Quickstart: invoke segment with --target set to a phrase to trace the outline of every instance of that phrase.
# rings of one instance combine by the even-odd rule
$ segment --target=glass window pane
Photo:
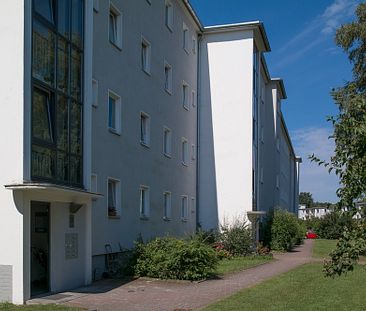
[[[55,10],[54,5],[54,0],[34,0],[34,8],[37,13],[41,15],[50,22],[53,23],[54,23],[54,14]]]
[[[116,124],[115,119],[116,121],[115,114],[115,110],[116,106],[115,101],[112,97],[109,97],[109,113],[108,124],[110,128],[114,129],[116,128]]]
[[[116,23],[116,16],[111,12],[110,11],[109,20],[109,40],[114,43],[116,43],[116,28],[117,30]]]
[[[70,182],[76,184],[82,184],[82,164],[81,157],[77,157],[71,156],[70,159]]]
[[[81,101],[81,54],[75,50],[73,48],[72,52],[71,67],[71,96],[72,96],[79,101]]]
[[[56,120],[57,142],[57,148],[67,152],[68,148],[68,103],[66,98],[61,96],[60,96],[57,103],[56,108]]]
[[[33,73],[33,77],[38,79],[47,84],[54,85],[55,63],[54,55],[55,45],[55,37],[53,33],[38,22],[34,22],[33,31],[33,67],[32,69]]]
[[[74,154],[80,155],[82,151],[82,106],[74,102],[73,102],[71,107],[70,110],[70,151],[73,155]]]
[[[58,57],[57,72],[57,83],[58,89],[67,94],[68,92],[68,82],[69,64],[68,66],[69,58],[69,46],[66,41],[60,38],[59,37],[58,44],[58,49],[57,53]]]
[[[64,181],[64,182],[68,181],[69,169],[69,162],[67,154],[66,154],[62,152],[57,152],[57,172],[56,170],[57,177],[56,175],[57,180]]]
[[[47,178],[54,178],[55,174],[55,152],[47,148],[41,147],[33,144],[32,149],[32,176],[42,177]]]
[[[82,47],[82,43],[83,39],[82,36],[82,32],[83,24],[82,26],[83,18],[83,1],[81,0],[71,0],[72,2],[72,42],[79,47]]]
[[[69,0],[58,0],[58,13],[57,11],[58,17],[58,32],[62,35],[66,37],[68,39],[70,39],[70,21]]]
[[[49,142],[53,142],[52,123],[51,98],[48,94],[37,89],[34,89],[33,94],[32,117],[32,129],[33,137]]]

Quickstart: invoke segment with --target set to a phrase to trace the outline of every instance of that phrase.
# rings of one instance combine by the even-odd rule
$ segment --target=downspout
[[[197,134],[196,141],[197,147],[196,176],[196,232],[201,228],[200,221],[200,159],[200,120],[201,104],[200,100],[201,96],[201,71],[200,67],[201,61],[201,43],[203,38],[203,34],[199,32],[198,36],[197,53],[197,107],[197,122],[196,120],[197,128]]]

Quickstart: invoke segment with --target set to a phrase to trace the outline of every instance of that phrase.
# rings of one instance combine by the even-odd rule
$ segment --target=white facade
[[[320,207],[314,207],[308,208],[304,205],[300,205],[298,209],[298,218],[301,219],[305,220],[313,218],[321,218],[330,213],[333,211],[332,208]]]
[[[298,188],[298,165],[280,109],[280,101],[286,98],[282,80],[271,79],[263,55],[270,48],[261,22],[203,28],[187,1],[174,0],[168,1],[83,1],[83,27],[70,23],[77,31],[65,32],[43,8],[47,1],[3,0],[0,4],[0,36],[2,43],[0,66],[5,73],[0,80],[0,101],[5,112],[0,115],[0,143],[4,150],[0,163],[0,246],[4,251],[0,252],[0,300],[22,303],[31,297],[45,292],[58,292],[91,283],[93,277],[99,278],[105,270],[105,254],[109,245],[112,251],[130,247],[140,235],[145,241],[155,236],[170,235],[183,236],[194,232],[199,225],[205,229],[218,228],[220,223],[243,217],[251,210],[266,211],[277,206],[296,212]],[[65,41],[72,58],[63,54],[51,44],[53,36]],[[39,50],[31,50],[35,35],[43,39],[33,43]],[[62,103],[66,103],[67,110],[59,112]],[[63,134],[68,145],[63,149]],[[70,70],[66,75],[63,70],[68,66]],[[56,63],[65,66],[51,67]]]

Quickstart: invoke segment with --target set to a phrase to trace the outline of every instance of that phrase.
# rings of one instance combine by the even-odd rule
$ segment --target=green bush
[[[221,242],[224,249],[234,256],[244,256],[252,253],[252,242],[251,231],[248,226],[245,220],[237,220],[231,225],[225,224],[221,226]]]
[[[271,248],[275,250],[288,251],[292,249],[296,244],[300,244],[304,238],[305,232],[305,227],[302,225],[300,223],[294,214],[284,210],[276,209],[273,213],[273,217],[271,225]]]
[[[343,214],[336,212],[331,212],[320,219],[318,228],[316,232],[321,238],[328,239],[339,239],[347,226],[348,230],[354,226],[354,221],[351,216]]]
[[[198,280],[206,278],[215,270],[218,260],[214,249],[210,246],[197,239],[183,240],[171,237],[156,238],[146,244],[137,244],[135,249],[136,257],[135,273],[140,276],[144,276],[158,278],[167,279]]]

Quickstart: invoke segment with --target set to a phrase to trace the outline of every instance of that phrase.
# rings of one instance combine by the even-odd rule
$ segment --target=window
[[[186,139],[184,138],[182,138],[182,163],[183,165],[187,165],[188,163],[188,143]]]
[[[121,99],[118,95],[113,92],[109,90],[108,94],[108,126],[109,130],[115,133],[119,134],[121,129],[121,122],[120,118],[121,112]]]
[[[260,178],[259,179],[261,184],[265,183],[264,182],[264,170],[262,166],[260,169]]]
[[[167,220],[171,220],[172,216],[171,215],[171,192],[166,191],[165,193],[164,191],[164,214],[163,219],[169,221]]]
[[[192,144],[191,149],[191,156],[192,160],[195,160],[196,158],[196,148],[194,144]]]
[[[83,104],[83,94],[82,81],[84,80],[83,57],[83,1],[72,1],[74,2],[47,0],[33,0],[32,33],[32,103],[31,110],[32,114],[31,123],[31,177],[33,181],[42,181],[83,188]]]
[[[165,24],[167,28],[171,31],[173,30],[173,7],[172,3],[168,0],[166,0],[165,3]]]
[[[109,41],[113,44],[120,49],[122,48],[122,16],[118,9],[111,3],[110,2],[109,21]]]
[[[149,5],[151,5],[152,4],[152,0],[146,0]]]
[[[93,8],[95,12],[98,12],[99,10],[99,0],[93,0]]]
[[[142,112],[140,115],[140,140],[141,144],[145,146],[149,146],[150,144],[150,117],[146,114]]]
[[[164,86],[166,91],[170,94],[172,94],[172,68],[169,64],[165,62],[164,71],[164,79],[165,77]]]
[[[146,39],[142,38],[141,47],[141,63],[142,69],[145,73],[150,74],[151,60],[151,46],[149,42]]]
[[[196,209],[196,200],[193,196],[191,199],[191,212],[194,213],[195,213]]]
[[[181,220],[183,221],[187,221],[188,215],[188,197],[186,196],[182,196],[181,199]]]
[[[189,33],[188,28],[184,22],[183,25],[183,48],[188,54],[188,35]]]
[[[195,107],[196,105],[196,93],[193,89],[192,91],[191,96],[191,103],[192,107]]]
[[[108,204],[108,216],[110,217],[114,217],[119,216],[120,208],[120,183],[117,179],[108,178],[108,198],[107,196]]]
[[[164,127],[163,134],[163,152],[165,156],[170,157],[171,157],[172,147],[172,131],[168,128]]]
[[[280,187],[280,178],[278,174],[276,176],[276,188],[279,189]]]
[[[195,36],[192,36],[192,50],[193,54],[196,54],[197,50],[197,41]]]
[[[148,218],[149,216],[150,203],[149,200],[150,200],[149,195],[149,187],[144,186],[140,186],[140,217],[143,218]]]
[[[183,107],[187,110],[189,110],[189,104],[188,89],[188,85],[187,83],[183,81],[182,90],[182,99]]]
[[[265,127],[261,126],[261,132],[260,137],[262,145],[264,142],[264,128]]]
[[[96,108],[98,105],[98,81],[94,79],[92,81],[92,106]]]

